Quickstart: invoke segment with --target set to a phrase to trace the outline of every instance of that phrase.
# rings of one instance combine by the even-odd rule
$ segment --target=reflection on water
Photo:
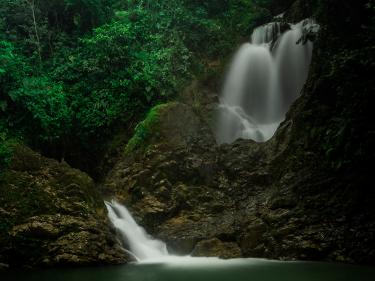
[[[203,259],[182,260],[171,263],[130,264],[125,266],[98,267],[67,269],[54,269],[38,271],[24,272],[4,272],[0,273],[0,280],[5,281],[20,281],[24,280],[33,281],[80,281],[84,280],[97,281],[202,281],[292,281],[368,281],[375,280],[375,268],[356,266],[325,263],[297,262],[281,262],[256,259],[238,259],[225,261],[214,259]]]

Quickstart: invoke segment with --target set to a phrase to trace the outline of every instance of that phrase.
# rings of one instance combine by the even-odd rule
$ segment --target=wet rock
[[[182,236],[173,238],[168,236],[164,239],[163,239],[167,244],[168,252],[172,254],[179,255],[190,255],[198,241],[196,238],[186,237]]]
[[[19,236],[43,238],[52,238],[57,237],[59,233],[59,229],[52,225],[48,223],[41,221],[36,221],[29,223],[15,226],[12,230],[11,233],[12,237]]]
[[[239,244],[241,248],[244,252],[245,253],[250,256],[260,256],[264,252],[264,248],[263,243],[266,239],[266,234],[267,236],[268,229],[267,225],[260,220],[257,220],[257,222],[255,221],[250,224],[241,236],[239,240]]]
[[[197,253],[208,253],[212,248],[212,255],[220,255],[226,251],[230,257],[236,252],[224,247],[221,243],[235,243],[241,250],[241,255],[245,257],[262,257],[292,260],[301,259],[366,263],[375,264],[375,251],[372,246],[375,242],[374,191],[371,187],[369,168],[373,162],[373,156],[371,143],[373,130],[362,130],[365,122],[359,113],[366,109],[366,104],[372,91],[349,85],[355,79],[351,79],[345,90],[341,85],[352,69],[345,52],[336,60],[332,60],[332,54],[336,54],[338,46],[343,46],[341,41],[331,42],[340,35],[327,27],[322,28],[325,38],[318,36],[309,78],[299,98],[293,105],[272,139],[265,143],[259,143],[249,140],[238,140],[231,144],[216,145],[213,138],[214,109],[218,99],[212,98],[217,88],[210,83],[195,82],[182,94],[181,103],[163,107],[170,112],[160,117],[146,152],[123,155],[104,182],[104,186],[109,195],[120,199],[151,234],[167,242],[169,248],[178,253],[187,254],[195,248]],[[285,18],[299,20],[312,9],[308,2],[296,1],[291,10],[285,14]],[[170,120],[179,116],[180,109],[184,120],[191,119],[187,124],[188,130],[180,123]],[[158,128],[166,128],[178,137],[172,138]],[[363,59],[351,61],[367,61],[361,50],[357,55]],[[358,66],[362,73],[370,73],[366,68]],[[136,179],[140,171],[145,171],[144,177]],[[327,1],[329,6],[335,11],[335,5]],[[336,26],[340,31],[342,22]],[[326,23],[331,18],[327,14]],[[350,47],[347,53],[353,53]]]
[[[9,265],[8,264],[0,263],[0,271],[9,269]]]
[[[192,256],[205,257],[203,256],[213,257],[217,257],[225,259],[232,258],[238,258],[242,256],[241,250],[238,245],[234,242],[224,242],[216,238],[211,238],[213,239],[204,240],[197,243],[192,253],[191,252]]]
[[[9,264],[10,268],[17,267],[29,267],[73,265],[114,264],[123,263],[128,260],[126,255],[120,247],[106,215],[106,210],[102,200],[92,180],[85,174],[70,167],[65,163],[61,163],[43,157],[24,146],[16,146],[11,166],[0,185],[0,200],[1,208],[0,225],[0,262]]]

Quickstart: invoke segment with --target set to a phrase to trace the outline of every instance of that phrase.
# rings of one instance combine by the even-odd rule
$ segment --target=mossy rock
[[[175,146],[185,145],[198,136],[204,126],[199,118],[194,112],[191,107],[185,104],[177,102],[172,102],[158,105],[151,109],[145,119],[137,125],[134,135],[129,141],[125,149],[126,154],[138,151],[145,151],[149,145],[162,143],[168,146],[177,147]],[[212,137],[211,141],[214,141]]]
[[[0,263],[8,264],[12,267],[56,266],[68,264],[73,265],[82,265],[125,262],[126,257],[118,246],[106,216],[105,206],[92,180],[87,174],[72,168],[67,164],[43,157],[25,146],[21,145],[15,145],[13,151],[13,157],[0,185]],[[96,241],[82,251],[79,243],[74,244],[68,243],[59,245],[58,241],[69,241],[63,237],[82,237],[81,233],[85,234],[83,239],[90,241]],[[107,260],[102,260],[97,257],[100,252],[106,254]],[[73,258],[70,261],[66,259],[57,259],[56,255]]]

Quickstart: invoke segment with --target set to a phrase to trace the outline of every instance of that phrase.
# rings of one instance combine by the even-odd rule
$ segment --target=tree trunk
[[[39,35],[37,25],[35,13],[35,0],[26,0],[30,7],[32,13],[34,29],[36,40],[37,45],[37,49],[39,60],[40,66],[42,62],[41,48]]]

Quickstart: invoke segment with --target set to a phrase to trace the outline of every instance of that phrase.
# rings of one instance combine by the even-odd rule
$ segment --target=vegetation
[[[149,111],[145,119],[136,126],[134,134],[127,144],[125,151],[127,153],[135,151],[136,149],[140,149],[144,148],[150,138],[155,134],[157,134],[157,127],[155,131],[155,125],[156,127],[158,122],[160,113],[164,108],[168,107],[168,104],[162,104],[154,107]]]
[[[17,136],[45,154],[58,159],[64,158],[68,161],[83,166],[77,159],[85,159],[89,153],[99,154],[116,130],[124,127],[132,129],[148,110],[157,104],[173,99],[191,77],[202,74],[207,63],[221,58],[231,51],[235,42],[248,35],[253,27],[270,16],[268,1],[235,0],[215,1],[160,0],[156,1],[134,0],[121,1],[108,0],[0,0],[0,106],[2,130],[2,140]],[[3,163],[6,157],[0,156]]]
[[[11,158],[12,154],[11,146],[10,145],[9,140],[6,139],[6,135],[2,133],[1,135],[0,133],[0,178],[1,180],[2,173],[7,167]]]

